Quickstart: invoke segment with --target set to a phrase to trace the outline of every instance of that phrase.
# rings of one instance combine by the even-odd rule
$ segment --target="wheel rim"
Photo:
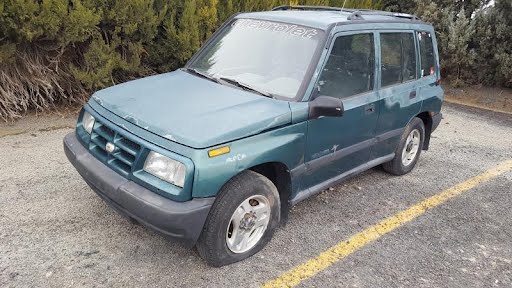
[[[239,205],[232,215],[227,227],[226,240],[227,245],[230,250],[235,253],[243,253],[248,251],[254,247],[261,239],[267,229],[271,213],[270,202],[267,197],[260,195],[256,195],[248,198]]]
[[[408,136],[402,153],[402,165],[407,166],[411,165],[414,161],[418,153],[420,148],[420,144],[421,136],[420,132],[418,129],[414,129]]]

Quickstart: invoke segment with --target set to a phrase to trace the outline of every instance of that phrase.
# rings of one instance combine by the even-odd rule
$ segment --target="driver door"
[[[370,160],[370,151],[374,140],[378,117],[378,95],[376,91],[375,36],[373,32],[339,33],[333,43],[317,84],[320,95],[341,98],[345,109],[343,117],[325,117],[309,120],[308,125],[305,160],[306,164],[306,176],[303,180],[303,189],[309,188],[339,176],[366,163]]]

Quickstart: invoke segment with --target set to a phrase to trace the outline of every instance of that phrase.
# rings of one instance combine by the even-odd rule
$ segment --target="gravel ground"
[[[386,217],[406,208],[423,199],[482,172],[507,159],[512,159],[512,116],[448,105],[443,109],[445,118],[433,137],[431,150],[423,154],[417,168],[409,176],[393,177],[376,168],[301,203],[293,208],[289,223],[278,231],[269,245],[261,252],[246,261],[221,268],[212,268],[205,265],[194,250],[188,250],[116,214],[91,191],[68,162],[62,150],[62,138],[71,131],[74,119],[32,118],[25,120],[21,133],[7,133],[17,128],[0,126],[0,210],[0,286],[12,287],[41,286],[96,286],[144,286],[217,287],[234,286],[255,287]],[[303,283],[302,287],[406,287],[413,286],[436,287],[512,287],[512,173],[509,172],[448,202],[376,241]]]

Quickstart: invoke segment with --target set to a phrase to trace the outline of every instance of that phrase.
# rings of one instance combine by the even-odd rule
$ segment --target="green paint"
[[[217,83],[181,70],[124,83],[96,92],[84,109],[108,126],[144,147],[127,178],[173,200],[185,201],[198,197],[211,197],[216,195],[224,184],[235,175],[254,166],[267,163],[280,163],[286,166],[292,175],[291,198],[299,193],[373,160],[393,153],[399,141],[400,135],[395,133],[406,126],[412,118],[423,112],[439,113],[444,95],[441,87],[435,84],[440,77],[437,44],[432,26],[419,21],[409,21],[388,16],[364,15],[365,20],[346,20],[349,13],[325,12],[280,11],[242,14],[236,17],[286,23],[294,26],[294,31],[303,26],[330,33],[319,44],[317,57],[312,57],[310,77],[304,77],[302,93],[295,99],[279,97],[271,98],[224,83]],[[344,113],[343,117],[325,117],[318,119],[309,119],[309,108],[311,100],[336,38],[361,33],[371,34],[375,57],[371,91],[343,99]],[[410,33],[414,38],[416,31],[426,31],[431,33],[435,49],[436,65],[434,74],[420,79],[381,88],[381,60],[380,33],[391,32]],[[153,177],[142,171],[145,156],[151,150],[186,163],[187,175],[185,187],[179,188]],[[230,147],[230,153],[212,158],[208,157],[208,151],[226,145]],[[198,52],[213,55],[220,44],[207,46]],[[82,133],[80,120],[76,131],[87,145],[87,136]],[[342,23],[330,30],[334,23]],[[392,135],[384,140],[381,135]],[[416,61],[419,66],[420,57],[416,56]],[[365,44],[359,41],[354,47]],[[285,35],[281,37],[298,37]]]

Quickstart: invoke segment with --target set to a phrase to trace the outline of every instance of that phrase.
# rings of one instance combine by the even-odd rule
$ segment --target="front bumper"
[[[182,202],[176,202],[155,193],[121,176],[109,168],[89,153],[79,141],[74,132],[64,137],[64,150],[69,160],[92,189],[104,200],[124,216],[128,217],[166,236],[176,239],[186,247],[193,247],[198,239],[215,198],[196,198],[190,201]]]

